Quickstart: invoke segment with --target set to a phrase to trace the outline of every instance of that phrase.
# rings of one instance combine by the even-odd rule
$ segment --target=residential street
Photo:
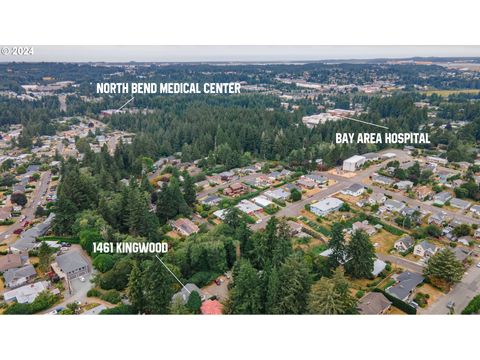
[[[407,259],[391,255],[386,255],[377,253],[377,257],[381,260],[386,261],[388,261],[401,267],[417,273],[422,274],[423,272],[423,266],[420,264]]]
[[[455,285],[448,294],[441,297],[434,303],[430,305],[425,309],[420,309],[419,314],[449,314],[449,310],[446,305],[451,301],[455,303],[454,309],[456,314],[460,314],[461,312],[473,297],[480,294],[480,268],[476,267],[479,258],[475,258],[476,262],[468,269],[461,282]]]
[[[29,200],[22,213],[26,218],[22,221],[18,221],[10,226],[7,230],[0,234],[0,243],[6,240],[10,236],[12,235],[14,231],[22,227],[22,224],[26,221],[32,221],[35,217],[35,211],[37,207],[41,202],[44,198],[48,188],[51,178],[51,171],[46,171],[41,174],[40,183],[34,190],[33,195]]]

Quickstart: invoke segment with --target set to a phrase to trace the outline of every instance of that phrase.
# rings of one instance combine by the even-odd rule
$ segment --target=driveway
[[[228,286],[231,280],[231,272],[228,273],[230,278],[228,278],[224,275],[223,275],[218,278],[217,279],[221,281],[221,285],[218,285],[214,282],[202,288],[201,289],[204,294],[208,296],[216,296],[219,301],[223,302],[228,299],[228,292],[229,294]]]

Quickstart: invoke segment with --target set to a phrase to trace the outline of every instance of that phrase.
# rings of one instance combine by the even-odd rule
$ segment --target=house
[[[470,212],[471,212],[475,215],[480,215],[480,205],[474,205],[470,208]]]
[[[325,178],[327,177],[314,173],[310,173],[312,174],[309,174],[302,176],[302,179],[307,179],[312,181],[319,185],[324,185],[328,182],[328,178]]]
[[[274,172],[269,173],[267,176],[268,179],[273,182],[274,181],[275,181],[280,178],[280,172],[276,171],[272,171]]]
[[[0,208],[0,221],[4,221],[8,220],[12,217],[11,214],[13,207],[11,206],[4,206]]]
[[[379,315],[384,314],[390,309],[392,302],[385,297],[382,293],[378,292],[370,292],[359,300],[357,307],[359,314],[366,315]]]
[[[15,288],[23,285],[29,282],[34,279],[37,275],[35,268],[30,264],[17,268],[9,269],[3,273],[4,280],[6,287],[11,288]]]
[[[223,312],[223,305],[217,300],[209,300],[211,299],[204,301],[201,306],[200,310],[203,315],[221,315]]]
[[[387,293],[405,302],[413,292],[417,286],[421,284],[424,280],[424,277],[417,273],[415,273],[408,271],[406,271],[400,274],[392,276],[392,279],[394,276],[396,283],[385,290]]]
[[[420,186],[415,189],[415,194],[418,199],[423,201],[432,198],[434,194],[435,194],[433,190],[432,190],[427,186]]]
[[[451,199],[452,199],[452,195],[448,192],[441,192],[433,196],[434,204],[439,205],[443,205]]]
[[[472,253],[472,251],[470,250],[465,249],[458,247],[456,247],[452,249],[452,250],[457,260],[464,264],[465,264],[467,260]]]
[[[210,195],[206,197],[205,197],[200,200],[201,204],[212,206],[214,206],[218,204],[222,199],[218,196],[214,195]]]
[[[273,204],[273,202],[269,200],[266,196],[262,195],[261,195],[252,199],[252,203],[253,202],[257,205],[263,208],[265,208]]]
[[[374,174],[372,176],[372,182],[375,183],[376,183],[389,186],[393,184],[395,182],[394,179],[382,175]]]
[[[200,231],[199,227],[190,220],[186,218],[181,218],[170,222],[171,226],[178,232],[182,235],[185,236],[189,236]]]
[[[298,223],[291,220],[288,220],[287,223],[289,226],[290,227],[292,236],[294,236],[302,232],[303,228],[301,224]]]
[[[214,212],[213,211],[213,215],[222,220],[226,219],[225,218],[225,214],[226,216],[227,209],[221,209],[219,210],[218,210]]]
[[[284,179],[292,175],[292,171],[285,169],[284,169],[280,172],[279,177],[279,178]]]
[[[23,257],[21,254],[6,254],[8,255],[0,256],[0,272],[4,272],[10,269],[18,268],[22,266],[24,264]]]
[[[428,162],[436,163],[438,164],[445,165],[449,162],[447,161],[449,160],[438,157],[432,156],[428,156],[427,159]]]
[[[344,171],[351,171],[351,172],[355,171],[359,168],[366,162],[366,158],[363,156],[357,155],[355,155],[343,161],[343,167],[342,167]]]
[[[200,296],[200,297],[203,302],[206,298],[206,297],[203,293],[195,284],[191,283],[188,283],[183,286],[179,292],[175,293],[172,297],[172,302],[180,301],[181,303],[185,305],[188,301],[190,295],[193,291],[197,292]]]
[[[53,265],[52,263],[52,268],[57,274],[61,278],[66,278],[69,280],[71,280],[89,273],[91,269],[89,263],[80,252],[81,251],[73,250],[66,253],[57,256]]]
[[[249,215],[251,215],[258,211],[260,211],[263,209],[249,200],[242,200],[234,207],[236,207],[241,211]]]
[[[413,187],[413,182],[406,180],[402,181],[400,181],[394,184],[394,187],[398,188],[400,190],[406,190]]]
[[[316,183],[314,181],[307,179],[303,179],[301,178],[295,183],[302,188],[307,189],[312,189],[316,187]]]
[[[347,188],[343,190],[342,191],[343,194],[357,197],[358,196],[359,196],[365,192],[365,188],[363,185],[356,183],[354,183]]]
[[[430,224],[433,223],[437,225],[441,226],[446,223],[450,220],[450,217],[444,212],[439,212],[435,214],[434,214],[428,219],[428,223]]]
[[[310,210],[315,214],[319,216],[325,216],[332,212],[337,210],[340,209],[344,202],[336,198],[329,197],[327,198],[319,201],[315,203],[310,206]]]
[[[290,193],[281,188],[277,188],[273,190],[268,190],[263,193],[266,197],[271,199],[272,200],[280,200],[284,201],[286,200],[290,197]]]
[[[35,240],[39,237],[45,235],[51,226],[55,217],[55,213],[51,213],[44,222],[38,224],[23,232],[20,237],[16,242],[12,244],[10,248],[12,252],[17,253],[32,250],[40,244]]]
[[[241,195],[247,192],[248,191],[248,187],[242,183],[238,182],[230,185],[226,188],[223,190],[224,195],[232,197],[236,197]]]
[[[459,238],[458,238],[457,242],[465,246],[470,246],[470,245],[474,240],[475,239],[471,236],[463,236]]]
[[[223,172],[218,175],[222,181],[230,181],[235,177],[235,173],[232,171],[227,171]]]
[[[416,245],[415,245],[413,253],[415,255],[424,258],[428,258],[434,255],[439,249],[437,246],[425,240],[420,243]]]
[[[374,226],[370,225],[367,220],[361,221],[363,222],[358,221],[352,224],[352,230],[353,232],[358,231],[363,231],[369,235],[370,236],[374,235],[377,231]]]
[[[450,205],[453,207],[455,207],[465,211],[466,210],[471,206],[471,203],[462,199],[454,198],[450,200]]]
[[[384,204],[388,211],[400,213],[406,205],[403,203],[399,201],[392,199],[387,199]]]
[[[377,153],[366,153],[361,155],[366,158],[367,161],[377,161],[381,158],[380,157]]]
[[[406,235],[397,240],[394,244],[394,248],[398,251],[403,252],[410,250],[409,249],[413,247],[414,243],[413,237]]]
[[[27,303],[32,303],[38,295],[42,292],[47,290],[50,284],[46,281],[40,281],[35,283],[22,286],[13,290],[8,291],[4,293],[4,301],[8,303],[9,302],[17,301],[17,302],[22,304]]]
[[[385,195],[381,193],[373,192],[369,197],[368,202],[372,205],[379,205],[384,203],[387,199]]]

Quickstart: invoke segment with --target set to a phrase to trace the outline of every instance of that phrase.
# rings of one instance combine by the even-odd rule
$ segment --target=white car
[[[85,278],[83,276],[78,279],[82,282],[85,282]]]
[[[58,314],[57,310],[53,310],[47,313],[49,315],[54,315]]]
[[[480,268],[480,263],[479,264],[478,262],[477,267]]]

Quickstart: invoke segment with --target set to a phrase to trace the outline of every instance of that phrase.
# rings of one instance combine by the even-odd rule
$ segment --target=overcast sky
[[[0,61],[28,61],[95,62],[99,61],[112,62],[126,62],[130,61],[147,62],[184,62],[207,61],[296,61],[342,59],[402,58],[421,56],[461,57],[480,56],[480,46],[34,46],[34,56],[0,56]]]

